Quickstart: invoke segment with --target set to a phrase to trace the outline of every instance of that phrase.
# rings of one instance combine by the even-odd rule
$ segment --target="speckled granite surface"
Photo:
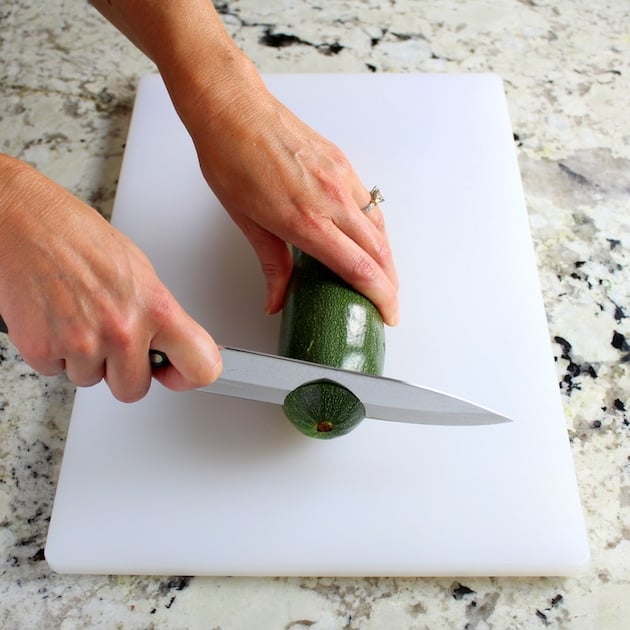
[[[79,577],[51,574],[42,554],[74,391],[64,378],[40,378],[22,363],[5,337],[0,338],[0,626],[4,628],[314,628],[321,629],[442,628],[627,628],[630,611],[630,118],[627,109],[630,98],[630,8],[618,0],[480,0],[420,1],[328,0],[324,3],[239,0],[217,3],[231,32],[263,72],[493,71],[505,80],[571,442],[593,554],[592,570],[579,578],[511,579],[239,579],[159,577]],[[155,69],[86,4],[62,0],[46,3],[0,0],[0,150],[30,162],[108,215],[111,210],[137,78]]]

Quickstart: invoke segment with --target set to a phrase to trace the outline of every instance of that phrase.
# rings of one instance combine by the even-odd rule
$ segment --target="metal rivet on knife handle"
[[[168,357],[164,352],[156,350],[150,349],[149,352],[149,358],[152,368],[164,368],[170,366],[170,361]]]

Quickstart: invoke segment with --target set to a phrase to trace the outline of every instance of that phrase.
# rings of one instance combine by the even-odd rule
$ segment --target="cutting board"
[[[366,419],[356,431],[338,440],[320,441],[302,436],[288,423],[279,407],[195,392],[171,393],[155,382],[147,398],[129,406],[116,401],[103,384],[77,392],[46,547],[47,562],[57,572],[130,574],[396,576],[577,574],[586,567],[589,554],[502,81],[493,75],[295,74],[265,76],[269,88],[302,118],[343,148],[368,188],[378,183],[386,199],[383,208],[400,276],[401,324],[387,331],[386,374],[442,390],[502,412],[513,419],[512,424],[465,428],[406,425]],[[203,181],[191,141],[175,113],[159,76],[148,76],[139,85],[112,220],[147,252],[162,279],[186,308],[219,342],[274,353],[280,318],[264,315],[264,279],[252,250]]]

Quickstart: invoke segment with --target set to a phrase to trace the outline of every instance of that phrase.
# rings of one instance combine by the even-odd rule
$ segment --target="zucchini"
[[[295,247],[293,253],[293,269],[285,300],[280,330],[278,352],[283,356],[376,375],[382,375],[385,355],[385,335],[383,321],[374,304],[321,263]],[[355,428],[365,417],[365,408],[359,399],[344,386],[329,380],[318,380],[300,386],[288,394],[283,405],[284,414],[303,433],[311,437],[330,438],[341,436]]]

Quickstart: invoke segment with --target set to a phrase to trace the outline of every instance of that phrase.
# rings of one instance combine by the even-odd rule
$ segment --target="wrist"
[[[29,180],[29,175],[33,172],[33,168],[25,162],[6,154],[0,153],[0,235],[9,235],[8,227],[16,214],[16,207],[19,201],[25,194],[24,186],[22,180]]]
[[[178,12],[175,3],[172,7],[166,2],[159,11],[163,14],[154,17],[153,27],[143,31],[144,44],[150,56],[155,63],[166,85],[174,105],[187,127],[197,124],[199,110],[204,118],[208,112],[220,112],[232,106],[249,91],[264,87],[261,79],[253,64],[230,36],[213,5],[205,0],[189,0],[181,3]]]
[[[207,47],[202,45],[194,57],[184,64],[175,64],[170,60],[158,66],[175,107],[184,124],[194,139],[200,134],[206,135],[212,132],[216,124],[223,125],[230,116],[244,117],[251,108],[253,103],[261,104],[261,99],[268,92],[260,75],[252,62],[231,40],[223,46],[212,45]]]
[[[221,131],[221,125],[232,123],[237,127],[249,120],[254,109],[260,110],[262,103],[273,101],[254,65],[240,49],[227,31],[221,18],[209,0],[181,0],[166,2],[151,2],[147,0],[91,0],[97,9],[153,60],[164,80],[177,112],[194,140],[209,133]]]

